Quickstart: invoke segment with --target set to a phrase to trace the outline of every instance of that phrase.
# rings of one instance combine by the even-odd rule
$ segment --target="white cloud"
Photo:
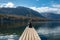
[[[32,9],[39,12],[44,12],[48,10],[48,7],[37,7],[39,8],[35,7],[29,7]]]
[[[1,8],[6,4],[4,3],[2,4],[0,4],[0,8]]]
[[[41,13],[42,12],[52,12],[60,14],[60,9],[58,8],[46,7],[29,7],[32,9]]]
[[[58,8],[60,8],[60,4],[54,4],[51,6]]]
[[[7,7],[11,8],[15,6],[14,5],[12,2],[10,2],[6,3],[0,4],[0,8],[4,7],[8,8]]]
[[[6,7],[11,7],[9,8],[14,7],[14,4],[12,2],[8,2],[5,6]]]

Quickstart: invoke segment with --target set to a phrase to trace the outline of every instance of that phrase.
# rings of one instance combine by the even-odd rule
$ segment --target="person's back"
[[[30,21],[29,26],[29,28],[32,28],[32,23]]]

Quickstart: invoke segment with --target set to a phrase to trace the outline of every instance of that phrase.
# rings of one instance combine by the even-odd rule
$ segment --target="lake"
[[[42,40],[60,40],[60,21],[33,22],[33,25]],[[9,25],[8,23],[4,23],[2,24],[3,26],[0,25],[2,27],[0,28],[0,40],[18,40],[23,31],[23,32],[27,25],[24,26],[20,26],[21,25],[20,23],[13,23],[14,24],[10,23]],[[22,24],[24,24],[22,23]],[[8,26],[10,26],[8,27]],[[11,27],[9,28],[9,27]],[[20,24],[20,25],[19,24]],[[2,28],[3,27],[3,28]]]

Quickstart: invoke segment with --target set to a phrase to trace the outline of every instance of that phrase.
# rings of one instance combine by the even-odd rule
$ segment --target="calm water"
[[[43,40],[60,40],[60,21],[50,21],[46,22],[41,22],[35,23],[34,21],[33,25],[36,30],[41,38]],[[2,33],[3,33],[7,32],[11,34],[9,35],[7,34],[0,34],[0,40],[18,40],[20,36],[19,34],[21,34],[25,28],[27,26],[20,26],[16,24],[15,27],[16,28],[11,29],[13,28],[9,28],[5,30],[4,28],[3,30],[3,32],[1,28],[0,31],[2,31]],[[11,24],[10,26],[12,27],[14,25]],[[8,26],[9,26],[9,25],[8,24]],[[16,27],[17,26],[19,27]]]

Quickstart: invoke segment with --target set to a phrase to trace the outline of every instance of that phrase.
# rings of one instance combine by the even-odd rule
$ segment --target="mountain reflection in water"
[[[38,33],[42,40],[60,40],[60,21],[49,21],[47,22],[43,22],[37,23],[33,23],[33,25]],[[18,40],[19,38],[19,37],[25,28],[27,26],[22,26],[18,25],[18,27],[15,27],[15,29],[11,24],[10,26],[14,28],[11,28],[9,28],[5,30],[4,28],[3,30],[1,28],[0,30],[1,32],[1,29],[2,31],[7,32],[11,33],[12,35],[5,35],[7,34],[0,35],[0,40]],[[16,33],[16,35],[13,34],[12,33]],[[17,26],[17,24],[19,23],[14,24]],[[20,34],[20,35],[19,36],[19,34]],[[6,30],[7,30],[7,31],[6,31]],[[2,32],[2,33],[3,33],[3,32]]]
[[[44,39],[51,40],[60,40],[60,22],[58,21],[49,21],[51,22],[46,22],[42,25],[39,27],[38,27],[37,31],[41,37],[41,34],[44,38],[42,39],[46,38]]]

